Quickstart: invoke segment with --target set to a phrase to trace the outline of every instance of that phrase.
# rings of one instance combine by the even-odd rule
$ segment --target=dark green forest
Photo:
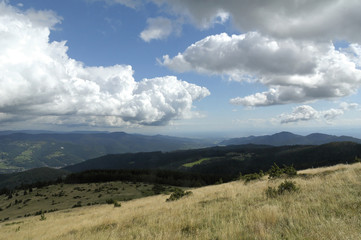
[[[275,163],[279,165],[292,165],[297,169],[304,169],[308,168],[334,165],[340,163],[349,163],[353,162],[361,156],[361,145],[356,143],[348,142],[336,142],[317,146],[311,146],[303,145],[275,147],[262,145],[239,145],[219,147],[214,147],[190,150],[167,152],[156,152],[119,154],[109,155],[89,160],[81,163],[66,167],[64,169],[71,172],[78,172],[95,169],[163,169],[186,172],[206,174],[235,176],[241,173],[245,174],[257,172],[261,170],[266,171]]]

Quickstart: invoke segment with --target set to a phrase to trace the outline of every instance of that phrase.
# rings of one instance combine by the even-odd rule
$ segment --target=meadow
[[[176,201],[166,202],[169,195],[159,195],[121,202],[121,207],[115,207],[111,205],[95,205],[58,211],[44,214],[44,217],[34,216],[6,221],[0,224],[0,239],[58,239],[62,240],[73,239],[208,239],[348,239],[361,239],[361,163],[349,165],[344,165],[300,171],[297,176],[290,179],[299,189],[294,192],[288,192],[272,197],[267,196],[266,192],[269,187],[276,188],[286,180],[281,177],[270,181],[265,175],[262,179],[249,182],[239,181],[193,189],[192,194]]]
[[[130,201],[128,200],[154,195],[156,190],[153,184],[126,182],[119,182],[94,183],[78,184],[62,184],[51,185],[40,188],[34,188],[22,190],[15,190],[11,195],[11,197],[7,194],[0,195],[0,221],[4,221],[18,219],[25,217],[36,216],[67,209],[100,204],[105,204],[111,200],[119,201]],[[164,186],[160,189],[165,192],[171,191],[172,187]]]

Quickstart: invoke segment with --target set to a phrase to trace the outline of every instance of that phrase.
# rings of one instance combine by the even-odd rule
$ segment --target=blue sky
[[[340,135],[345,134],[361,137],[360,128],[361,113],[359,89],[361,85],[361,49],[359,1],[273,1],[227,0],[223,1],[161,0],[71,0],[57,1],[35,0],[20,1],[14,0],[0,1],[0,88],[0,129],[35,129],[63,131],[90,130],[124,131],[133,133],[162,134],[199,137],[204,136],[232,137],[267,134],[283,131],[289,131],[302,134],[321,132]]]

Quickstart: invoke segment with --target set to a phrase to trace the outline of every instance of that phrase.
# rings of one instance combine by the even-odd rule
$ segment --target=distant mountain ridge
[[[214,142],[208,139],[197,139],[176,137],[161,135],[156,135],[152,136],[137,134],[130,134],[123,132],[72,132],[68,133],[41,131],[0,131],[0,173],[8,173],[22,171],[34,168],[44,167],[59,168],[83,162],[83,161],[111,154],[150,152],[158,151],[165,152],[169,152],[177,150],[183,150],[225,145],[241,145],[250,144],[276,146],[297,145],[319,145],[334,142],[350,142],[361,143],[361,139],[345,136],[336,136],[318,133],[314,133],[306,136],[299,135],[288,132],[282,132],[271,135],[259,136],[252,136],[241,138],[235,138],[218,142]]]
[[[29,131],[27,132],[20,132],[4,131],[0,133],[0,173],[10,173],[34,168],[45,167],[50,167],[57,168],[81,162],[87,160],[109,154],[162,151],[171,151],[183,149],[188,149],[212,146],[210,141],[186,138],[175,137],[159,135],[152,136],[137,134],[130,134],[123,132],[81,132],[65,133]]]
[[[258,144],[275,146],[298,145],[320,145],[329,143],[334,142],[350,142],[361,143],[361,139],[356,138],[347,136],[337,136],[319,133],[313,133],[306,136],[299,135],[288,132],[282,132],[271,135],[243,137],[239,138],[234,138],[222,141],[218,145],[231,145],[254,144]]]

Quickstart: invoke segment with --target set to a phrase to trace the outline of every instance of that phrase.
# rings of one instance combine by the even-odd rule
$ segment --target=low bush
[[[284,165],[283,168],[284,173],[288,176],[293,176],[297,175],[297,170],[292,166],[294,165],[288,166]]]
[[[78,201],[74,206],[73,204],[72,208],[82,207],[82,205],[81,201]]]
[[[282,173],[283,175],[283,170],[275,163],[274,163],[271,168],[270,168],[268,172],[269,176],[269,179],[273,179],[276,178],[281,177]]]
[[[241,179],[242,179],[246,182],[244,183],[247,183],[253,180],[257,180],[261,178],[262,176],[258,173],[253,173],[251,174],[247,174],[242,176]]]
[[[174,192],[172,193],[168,199],[166,199],[167,203],[169,201],[174,201],[179,199],[185,196],[192,194],[192,192],[190,191],[185,191],[179,188],[175,188]]]
[[[265,192],[268,199],[269,198],[274,198],[278,196],[278,192],[277,192],[276,188],[270,187],[268,187]]]
[[[284,194],[286,192],[295,192],[299,190],[299,189],[296,185],[296,183],[292,181],[288,181],[286,180],[278,186],[278,190],[277,191],[279,195]]]
[[[265,192],[267,197],[270,198],[274,198],[280,195],[282,195],[286,193],[287,192],[289,193],[298,191],[299,189],[299,187],[297,187],[295,182],[286,180],[280,184],[277,188],[269,187],[267,188]]]
[[[289,177],[291,177],[297,175],[297,171],[296,170],[293,166],[294,165],[289,166],[283,165],[283,166],[281,169],[275,162],[271,167],[268,172],[269,176],[269,179],[279,178],[285,175],[286,175]]]
[[[43,214],[43,211],[41,210],[38,211],[34,213],[35,216]]]
[[[166,189],[165,187],[159,184],[155,184],[152,188],[152,190],[154,193],[155,194],[159,194],[163,193]]]
[[[44,212],[43,214],[42,212],[39,220],[41,221],[45,221],[46,219]]]
[[[116,200],[112,199],[106,199],[106,203],[109,204],[113,204],[117,202]]]

